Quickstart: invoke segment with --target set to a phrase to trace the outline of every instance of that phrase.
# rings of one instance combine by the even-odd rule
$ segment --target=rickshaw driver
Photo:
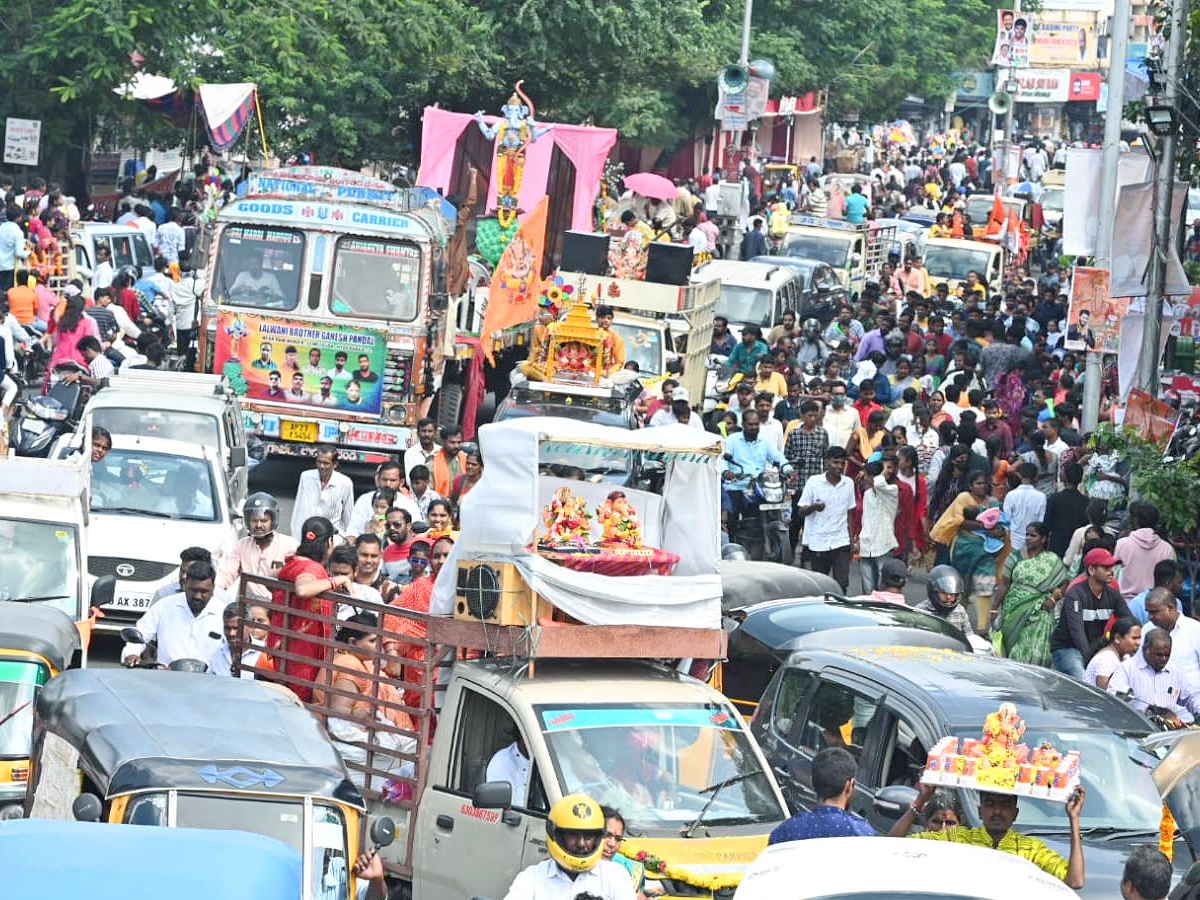
[[[207,663],[219,647],[223,630],[224,599],[214,596],[216,572],[211,562],[195,561],[186,572],[183,591],[165,598],[153,606],[137,621],[136,628],[148,641],[157,645],[156,658],[160,664],[167,665],[178,659],[195,659]],[[122,664],[128,667],[136,666],[145,646],[127,642],[121,652]]]

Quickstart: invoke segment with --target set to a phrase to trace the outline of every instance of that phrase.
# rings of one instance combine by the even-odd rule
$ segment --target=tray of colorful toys
[[[1065,802],[1080,782],[1080,756],[1078,752],[1062,752],[1046,742],[1033,749],[1019,742],[1025,727],[1013,704],[1005,703],[994,713],[987,715],[981,740],[949,736],[942,739],[929,751],[926,768],[920,781],[926,784],[963,787],[986,792],[1045,798]]]

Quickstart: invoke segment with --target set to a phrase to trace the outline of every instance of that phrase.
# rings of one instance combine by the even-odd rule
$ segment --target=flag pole
[[[258,123],[263,151],[264,165],[266,165],[269,154],[265,133],[262,113],[257,91],[257,87],[254,88],[254,104]]]

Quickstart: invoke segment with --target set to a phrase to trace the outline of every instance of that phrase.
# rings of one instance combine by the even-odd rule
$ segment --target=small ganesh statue
[[[648,248],[644,243],[640,234],[636,231],[631,230],[624,234],[620,240],[619,248],[609,250],[609,262],[613,277],[618,278],[642,280],[645,276],[648,256]]]
[[[591,536],[592,515],[583,499],[566,487],[560,487],[555,492],[550,503],[543,508],[543,520],[548,532],[542,543],[550,545],[566,545],[571,544],[584,545],[590,542]]]
[[[983,740],[986,750],[985,755],[993,765],[1001,765],[1007,760],[1014,758],[1018,752],[1018,744],[1025,731],[1025,724],[1018,714],[1014,704],[1008,702],[1001,704],[998,711],[986,717],[983,732]]]
[[[623,491],[613,491],[607,497],[605,501],[597,510],[597,519],[604,529],[600,545],[609,548],[641,549],[643,545],[642,530],[635,508],[631,505]]]

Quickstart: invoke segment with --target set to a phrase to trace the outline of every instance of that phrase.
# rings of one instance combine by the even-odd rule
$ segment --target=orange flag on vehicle
[[[97,619],[105,616],[103,610],[98,607],[91,607],[91,609],[89,617],[80,621],[76,621],[75,625],[80,635],[82,648],[85,655],[90,647],[90,643]]]
[[[994,234],[999,232],[1003,226],[1006,220],[1006,211],[998,193],[994,197],[993,207],[990,214],[985,231],[988,234]]]
[[[492,349],[494,333],[534,319],[537,309],[537,298],[541,282],[541,274],[548,214],[548,196],[544,196],[521,225],[501,255],[491,281],[481,335],[481,348],[488,362],[495,365]]]

